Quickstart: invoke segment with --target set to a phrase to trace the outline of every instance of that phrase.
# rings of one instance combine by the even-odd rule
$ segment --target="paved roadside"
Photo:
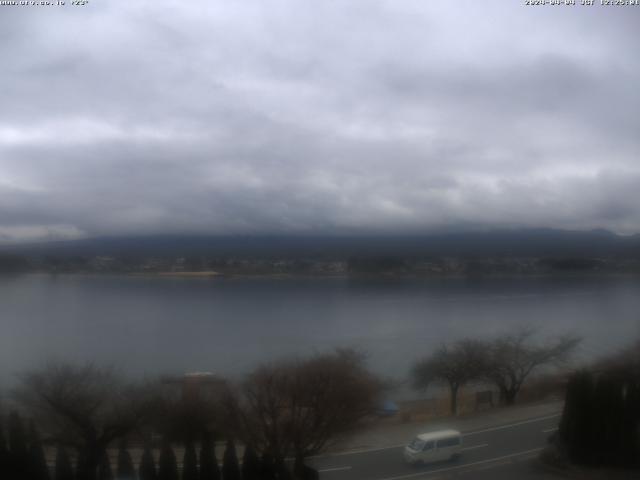
[[[397,445],[389,445],[377,448],[367,448],[325,455],[310,459],[310,464],[320,472],[320,477],[329,480],[432,480],[446,478],[490,478],[498,480],[511,480],[517,478],[545,479],[556,478],[552,473],[532,471],[533,462],[547,443],[550,433],[556,430],[560,416],[557,408],[530,405],[525,408],[515,408],[502,411],[495,422],[497,412],[454,420],[446,425],[458,427],[464,432],[460,457],[454,461],[430,463],[425,465],[410,465],[403,459],[403,449],[407,439]],[[433,428],[436,421],[422,426],[423,430]]]
[[[520,406],[502,407],[457,417],[447,417],[424,422],[392,423],[383,420],[372,424],[362,429],[335,445],[327,454],[346,453],[363,450],[372,450],[404,445],[417,434],[425,431],[451,428],[466,432],[475,432],[504,425],[510,425],[520,422],[526,422],[537,418],[559,416],[562,410],[563,401],[548,402],[529,404]]]

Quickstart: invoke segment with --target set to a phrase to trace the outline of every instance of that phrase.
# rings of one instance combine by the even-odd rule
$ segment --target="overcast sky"
[[[1,241],[159,233],[333,233],[428,232],[442,229],[512,227],[606,228],[622,233],[640,232],[640,54],[640,7],[523,6],[523,1],[296,0],[152,1],[92,0],[84,7],[0,6],[0,237]]]

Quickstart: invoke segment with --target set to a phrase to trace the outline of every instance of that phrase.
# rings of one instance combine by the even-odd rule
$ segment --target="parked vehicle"
[[[443,430],[424,433],[417,436],[404,448],[404,457],[407,462],[411,464],[417,464],[451,460],[459,457],[462,446],[462,437],[460,432],[455,430]]]

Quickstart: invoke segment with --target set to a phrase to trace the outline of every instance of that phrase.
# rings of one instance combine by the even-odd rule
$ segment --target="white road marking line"
[[[464,436],[467,436],[504,429],[537,422],[561,416],[561,412],[556,414],[550,415],[533,419],[523,421],[511,424],[494,427],[484,429],[470,432],[461,434]]]
[[[483,444],[481,444],[467,447],[461,448],[461,451],[466,451],[481,448],[489,446],[489,444],[485,443]]]
[[[406,443],[400,444],[383,447],[368,449],[359,449],[342,452],[313,456],[307,458],[318,458],[335,457],[348,455],[365,453],[374,452],[399,448],[406,446],[408,442]]]
[[[346,467],[339,467],[323,469],[318,470],[318,472],[323,473],[329,472],[340,471],[350,470],[353,467],[349,466],[344,466]]]
[[[499,461],[538,452],[544,449],[542,447],[515,453],[471,463],[433,470],[414,473],[391,477],[387,477],[379,480],[399,480],[424,476],[456,470]]]
[[[547,429],[541,431],[544,433],[548,433],[558,430],[558,427],[554,427],[552,428]]]

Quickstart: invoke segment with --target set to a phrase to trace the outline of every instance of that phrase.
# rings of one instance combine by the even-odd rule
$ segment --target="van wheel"
[[[449,460],[452,461],[458,461],[460,458],[460,453],[455,453],[453,454],[452,454]]]

